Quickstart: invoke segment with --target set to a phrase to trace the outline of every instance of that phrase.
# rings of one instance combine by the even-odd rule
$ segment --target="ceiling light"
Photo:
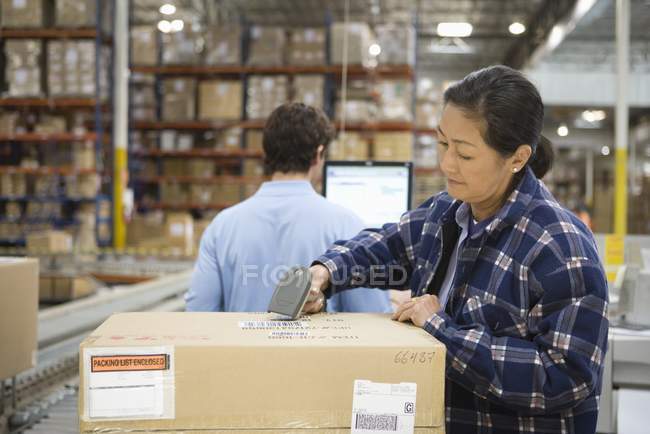
[[[569,134],[569,130],[566,124],[562,124],[558,127],[557,131],[557,135],[561,137],[565,137]]]
[[[585,121],[593,123],[602,121],[607,118],[606,117],[606,112],[602,110],[586,110],[582,112],[582,117]]]
[[[369,46],[369,54],[373,56],[378,56],[381,52],[381,46],[375,43]]]
[[[522,23],[518,22],[513,22],[509,27],[509,32],[514,35],[519,35],[525,32],[526,28]]]
[[[176,12],[176,8],[174,5],[167,3],[161,6],[159,10],[160,13],[166,15],[171,15],[175,13]]]
[[[159,21],[157,26],[160,31],[164,33],[169,33],[171,30],[171,24],[169,21],[165,20],[160,20],[162,21]]]
[[[610,154],[610,150],[609,146],[606,145],[601,148],[601,154],[604,156],[608,156]]]
[[[473,28],[471,24],[466,22],[442,22],[437,25],[437,34],[442,37],[467,37],[471,35]]]

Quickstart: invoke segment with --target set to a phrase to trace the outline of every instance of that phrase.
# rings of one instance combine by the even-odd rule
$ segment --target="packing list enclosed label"
[[[84,416],[88,419],[170,419],[174,417],[175,382],[174,361],[174,348],[170,346],[157,346],[155,347],[120,347],[86,348],[83,353],[85,368],[85,395],[86,399]]]
[[[416,399],[417,387],[416,383],[401,383],[397,384],[377,383],[366,380],[355,380],[354,384],[351,429],[351,434],[386,433],[413,434],[415,425]]]

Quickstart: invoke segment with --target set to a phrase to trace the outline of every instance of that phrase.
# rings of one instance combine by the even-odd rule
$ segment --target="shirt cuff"
[[[423,328],[430,334],[440,340],[444,335],[444,333],[448,326],[452,321],[451,317],[443,311],[433,314],[425,323]]]
[[[330,276],[330,281],[328,286],[324,293],[325,297],[328,298],[335,294],[345,287],[346,279],[350,276],[345,276],[345,273],[341,270],[345,270],[345,267],[339,265],[336,257],[332,258],[326,256],[322,256],[312,262],[311,266],[318,265],[322,265],[328,269]]]

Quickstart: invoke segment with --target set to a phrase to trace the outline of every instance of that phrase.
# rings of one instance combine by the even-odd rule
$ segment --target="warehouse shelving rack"
[[[49,147],[61,143],[94,142],[95,158],[95,169],[77,169],[69,167],[59,167],[43,166],[31,169],[3,164],[0,168],[0,173],[19,173],[31,176],[52,175],[66,176],[71,175],[96,174],[100,175],[100,184],[98,194],[94,197],[80,198],[68,197],[63,194],[48,197],[31,195],[21,196],[0,197],[0,209],[10,201],[17,202],[57,202],[67,204],[94,203],[96,216],[95,233],[98,246],[103,247],[111,244],[110,238],[100,238],[99,233],[100,224],[111,226],[111,216],[102,217],[100,211],[100,203],[110,201],[110,195],[102,194],[102,185],[104,185],[104,157],[108,156],[110,161],[111,140],[109,135],[105,134],[106,113],[110,106],[111,83],[109,74],[109,93],[107,101],[102,99],[100,82],[101,67],[110,68],[112,58],[107,66],[102,64],[102,46],[112,46],[112,38],[101,30],[105,12],[114,10],[112,0],[96,0],[95,26],[82,28],[41,27],[37,28],[0,28],[0,42],[10,39],[39,39],[44,41],[78,39],[92,39],[95,44],[95,95],[90,97],[0,97],[0,109],[12,109],[23,112],[35,112],[46,110],[51,112],[64,113],[70,110],[93,110],[93,124],[90,131],[81,133],[71,132],[44,134],[31,132],[0,135],[0,147],[5,147],[5,152],[0,152],[3,156],[9,156],[13,153],[20,155],[24,144],[40,145],[45,153]],[[22,216],[19,220],[7,219],[4,212],[0,222],[20,223],[21,225],[46,224],[58,228],[78,226],[80,222],[73,218],[30,218]],[[0,246],[24,246],[26,241],[22,233],[7,239],[0,239]],[[46,50],[43,50],[41,66],[46,64]],[[41,73],[41,80],[45,80],[46,73]]]

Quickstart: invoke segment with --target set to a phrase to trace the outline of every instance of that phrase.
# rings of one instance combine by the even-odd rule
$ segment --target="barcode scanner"
[[[277,285],[268,308],[268,312],[280,314],[287,319],[296,320],[299,316],[308,297],[311,286],[311,273],[307,267],[292,267],[280,280]]]

